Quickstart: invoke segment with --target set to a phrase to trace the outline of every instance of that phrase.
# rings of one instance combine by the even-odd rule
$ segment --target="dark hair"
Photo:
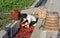
[[[27,14],[22,14],[22,17],[25,18],[27,17]]]
[[[23,18],[21,18],[21,23],[23,20]]]
[[[24,24],[29,21],[27,20],[24,22],[22,23]]]

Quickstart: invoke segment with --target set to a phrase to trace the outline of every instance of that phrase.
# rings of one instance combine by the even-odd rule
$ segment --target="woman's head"
[[[27,17],[27,14],[22,14],[22,17],[25,18]]]

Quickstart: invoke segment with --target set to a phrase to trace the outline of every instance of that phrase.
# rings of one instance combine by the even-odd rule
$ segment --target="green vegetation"
[[[9,11],[13,9],[17,9],[21,10],[27,8],[33,4],[35,0],[0,0],[0,12],[11,12]]]
[[[10,14],[0,14],[0,30],[6,28],[4,27],[12,21],[11,16]]]
[[[4,14],[6,11],[7,13],[10,12],[10,10],[18,9],[18,10],[22,10],[26,8],[29,8],[34,3],[35,0],[0,0],[0,12],[2,12],[2,13],[0,13],[0,30],[5,28],[6,25],[12,22],[12,19],[11,19],[11,14]],[[4,12],[4,13],[3,13]]]
[[[0,28],[2,25],[2,20],[0,20]]]

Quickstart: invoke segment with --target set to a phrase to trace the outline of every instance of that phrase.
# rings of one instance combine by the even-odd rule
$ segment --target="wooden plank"
[[[1,30],[0,33],[0,38],[8,38],[8,35],[6,31],[5,30]]]
[[[39,38],[40,36],[40,32],[39,27],[42,25],[43,19],[39,19],[37,23],[31,36],[31,38]]]

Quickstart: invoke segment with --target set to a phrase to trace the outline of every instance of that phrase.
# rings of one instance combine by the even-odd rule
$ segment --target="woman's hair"
[[[22,14],[22,17],[25,18],[27,17],[27,14]]]
[[[21,18],[20,21],[21,22],[25,19]]]

